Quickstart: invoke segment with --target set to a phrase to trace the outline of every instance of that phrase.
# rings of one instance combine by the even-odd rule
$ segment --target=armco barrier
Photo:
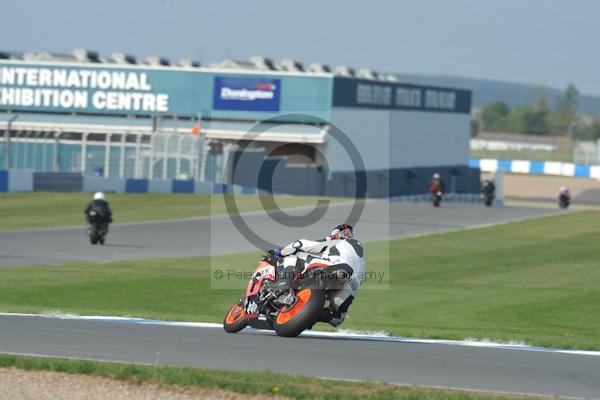
[[[112,193],[188,193],[207,194],[224,193],[247,194],[256,194],[258,189],[239,185],[218,184],[213,182],[199,182],[188,180],[164,180],[128,179],[93,177],[84,177],[78,173],[37,173],[30,170],[0,170],[0,192],[62,191],[72,191],[95,192],[100,191]]]
[[[13,192],[30,192],[34,190],[34,172],[30,170],[9,170],[8,181],[8,191]]]
[[[33,174],[33,191],[64,191],[79,192],[83,190],[83,176],[79,173],[57,173],[35,172]]]
[[[83,184],[83,192],[97,192],[99,191],[121,193],[125,192],[125,179],[111,178],[84,177]]]
[[[151,193],[172,193],[172,180],[164,180],[160,179],[162,180],[149,180],[148,183],[148,187],[147,191]]]
[[[263,190],[243,185],[232,185],[209,182],[201,182],[185,180],[164,180],[128,179],[89,177],[83,177],[79,174],[70,174],[66,177],[61,174],[53,177],[51,173],[44,173],[43,181],[38,177],[34,186],[34,172],[26,170],[11,170],[9,171],[0,171],[0,191],[11,192],[19,191],[30,192],[36,190],[58,190],[62,187],[66,187],[71,191],[95,192],[100,191],[112,193],[181,193],[214,194],[230,193],[234,194],[253,195],[258,193],[269,194]],[[444,201],[453,202],[479,202],[478,194],[460,193],[447,193]],[[401,201],[420,202],[429,201],[428,195],[418,194],[408,195],[392,196],[391,199]],[[275,192],[274,194],[289,194],[282,192]]]
[[[148,192],[149,182],[147,179],[127,179],[126,181],[125,188],[125,192],[130,193],[146,193]]]
[[[198,193],[197,194],[201,193],[206,194],[213,193],[213,183],[211,182],[195,182],[194,185],[194,193]]]
[[[480,195],[476,194],[462,193],[445,193],[443,197],[443,202],[458,203],[481,203],[482,201]],[[391,197],[390,200],[402,202],[416,202],[414,203],[431,202],[430,195],[426,194],[422,194],[420,195],[409,195],[403,196]],[[495,199],[494,205],[500,206],[504,204],[504,201],[501,199]]]
[[[8,171],[2,170],[0,170],[0,192],[7,192],[9,189],[9,175]]]
[[[579,165],[571,163],[545,161],[509,160],[485,159],[470,159],[469,166],[473,168],[480,168],[482,172],[492,172],[500,171],[523,174],[538,174],[558,176],[576,177],[580,177],[600,179],[600,166],[591,166]]]
[[[195,192],[194,181],[188,180],[173,180],[172,182],[172,186],[171,191],[174,193],[193,193]]]

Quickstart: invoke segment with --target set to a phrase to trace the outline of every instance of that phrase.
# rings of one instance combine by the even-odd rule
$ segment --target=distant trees
[[[594,117],[589,122],[585,124],[581,124],[576,127],[574,133],[574,137],[581,140],[591,140],[595,141],[600,140],[600,118]]]
[[[519,131],[525,134],[542,135],[546,135],[550,133],[550,129],[548,117],[551,112],[544,101],[539,101],[537,105],[533,106],[524,107],[521,112],[520,116],[516,121],[519,127]]]
[[[505,102],[501,101],[494,102],[482,110],[476,118],[476,126],[483,131],[516,133],[536,135],[552,135],[571,136],[575,138],[596,139],[600,138],[600,118],[595,117],[591,119],[584,120],[579,114],[579,92],[573,84],[569,84],[556,103],[554,110],[549,106],[545,97],[542,93],[535,104],[517,107],[511,110]]]
[[[558,134],[563,134],[573,135],[576,125],[580,122],[578,114],[579,102],[579,94],[577,89],[574,85],[570,84],[562,95],[558,100],[555,112],[554,111],[550,117],[550,123],[553,129],[553,133]]]
[[[510,114],[510,110],[508,106],[504,101],[498,101],[493,103],[484,109],[481,113],[481,119],[485,127],[493,127],[500,119],[504,118]]]

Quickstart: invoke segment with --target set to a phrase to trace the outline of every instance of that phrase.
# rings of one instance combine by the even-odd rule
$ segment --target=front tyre
[[[297,300],[293,306],[284,308],[279,311],[274,322],[274,330],[279,336],[290,337],[296,337],[303,331],[312,327],[319,319],[320,315],[325,303],[325,294],[323,290],[305,288],[300,290],[296,294]]]
[[[235,333],[240,331],[247,326],[244,307],[242,306],[240,300],[231,307],[225,317],[223,324],[224,330],[229,333]]]

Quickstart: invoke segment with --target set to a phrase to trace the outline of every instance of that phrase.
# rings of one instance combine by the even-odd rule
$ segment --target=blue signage
[[[142,65],[90,64],[85,63],[31,62],[19,60],[0,60],[0,114],[5,111],[24,112],[124,116],[148,116],[165,114],[176,115],[183,118],[194,118],[200,115],[210,115],[215,118],[257,120],[282,113],[295,114],[300,112],[328,119],[330,114],[332,94],[332,78],[295,74],[249,75],[234,73],[215,73],[201,69],[184,69],[173,67],[155,67]],[[281,88],[285,85],[285,93]]]
[[[406,110],[463,113],[467,114],[471,112],[471,92],[466,90],[415,85],[391,82],[386,82],[349,78],[335,77],[334,82],[333,106],[340,107],[350,107],[395,110],[394,109]]]
[[[257,111],[278,112],[280,109],[280,95],[281,79],[271,79],[239,77],[222,77],[216,76],[214,80],[213,103],[213,109],[218,110]]]

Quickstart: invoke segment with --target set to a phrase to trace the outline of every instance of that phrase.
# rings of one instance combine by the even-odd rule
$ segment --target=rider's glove
[[[281,256],[281,249],[272,249],[267,252],[267,254],[276,258],[282,257]]]
[[[275,249],[267,251],[267,255],[263,257],[263,260],[268,262],[269,263],[274,266],[277,266],[278,262],[281,258],[281,250],[279,249]]]

